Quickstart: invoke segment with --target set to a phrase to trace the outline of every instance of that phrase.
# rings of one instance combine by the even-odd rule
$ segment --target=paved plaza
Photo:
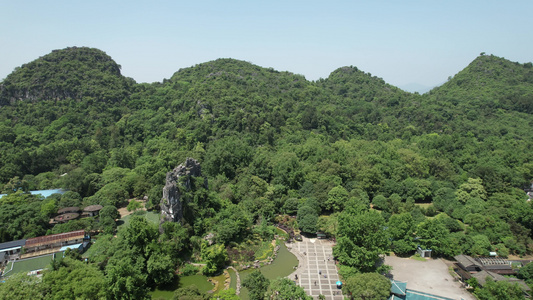
[[[447,266],[442,259],[429,259],[425,261],[419,261],[407,258],[402,258],[394,256],[386,256],[385,263],[393,267],[392,274],[394,279],[400,281],[407,282],[407,288],[413,290],[455,299],[473,300],[476,298],[467,291],[461,287],[461,283],[455,280],[450,274]]]
[[[287,245],[288,249],[298,257],[299,264],[296,270],[288,277],[306,290],[304,291],[316,300],[320,294],[324,295],[328,300],[340,300],[344,299],[341,289],[337,288],[336,283],[339,279],[337,268],[333,259],[332,250],[333,243],[328,240],[304,238],[301,242],[296,241]]]

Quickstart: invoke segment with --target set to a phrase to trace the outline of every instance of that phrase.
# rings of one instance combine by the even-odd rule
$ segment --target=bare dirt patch
[[[513,255],[509,255],[508,258],[510,260],[533,260],[533,255],[525,255],[521,256]]]
[[[385,263],[393,267],[392,273],[393,279],[405,282],[407,282],[407,289],[414,290],[454,299],[463,299],[476,300],[473,296],[462,287],[460,282],[455,280],[450,274],[448,266],[443,260],[437,259],[429,259],[425,261],[419,261],[407,258],[402,258],[394,256],[386,256]]]
[[[121,219],[133,213],[135,211],[128,211],[126,206],[118,209],[119,214]],[[145,200],[135,199],[129,199],[128,201],[128,205],[131,201],[136,201],[140,203],[141,204],[141,208],[136,210],[146,210],[145,204],[146,202]]]

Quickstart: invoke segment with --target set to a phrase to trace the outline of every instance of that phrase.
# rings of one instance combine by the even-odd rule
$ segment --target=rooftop
[[[458,255],[454,257],[455,260],[463,266],[465,267],[472,266],[480,266],[481,264],[471,257],[466,255]]]
[[[491,278],[495,281],[507,281],[511,283],[515,283],[521,286],[523,290],[527,291],[531,290],[527,284],[523,281],[515,278],[511,278],[505,277],[499,274],[489,271],[484,270],[479,272],[472,274],[471,273],[472,277],[475,277],[480,285],[485,285],[487,278]]]
[[[502,258],[490,257],[485,257],[477,259],[481,262],[481,264],[485,266],[496,265],[508,265],[510,264],[508,260]]]
[[[54,218],[54,221],[59,222],[63,222],[78,218],[79,217],[79,213],[65,213],[60,215],[59,215]]]
[[[84,211],[89,212],[98,211],[102,209],[104,207],[101,205],[91,205],[86,207],[85,206]]]
[[[60,209],[56,212],[59,214],[67,213],[72,212],[77,212],[81,209],[78,207],[66,207],[61,209]]]
[[[8,251],[7,249],[19,248],[25,245],[26,241],[26,239],[20,239],[22,240],[11,241],[3,243],[0,244],[0,252],[4,251]]]
[[[449,298],[431,294],[407,289],[405,295],[400,295],[392,294],[389,299],[390,300],[454,300],[451,298]]]
[[[26,241],[26,248],[33,247],[45,244],[51,244],[57,242],[59,242],[65,240],[71,240],[79,238],[83,238],[85,235],[85,231],[83,230],[77,230],[79,231],[75,231],[64,233],[56,234],[28,239]]]
[[[412,290],[407,289],[407,282],[404,282],[395,280],[391,280],[391,294],[389,300],[453,300],[450,298],[444,297],[418,291]]]
[[[66,251],[68,249],[77,249],[83,244],[81,243],[77,244],[71,245],[61,247],[59,251],[62,252],[62,251]]]
[[[406,294],[406,288],[407,284],[408,283],[399,281],[393,280],[391,280],[391,293],[398,295],[402,295],[405,296]]]
[[[486,282],[487,277],[489,277],[493,279],[495,281],[504,281],[506,278],[503,276],[496,273],[484,270],[481,271],[476,273],[471,274],[471,276],[476,278],[479,284],[484,285]]]

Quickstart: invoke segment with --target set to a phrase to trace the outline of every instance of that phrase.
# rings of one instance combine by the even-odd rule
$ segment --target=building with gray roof
[[[0,263],[4,263],[8,260],[14,257],[11,256],[18,256],[20,253],[22,248],[25,244],[26,243],[26,239],[22,239],[22,240],[11,241],[2,243],[0,243]]]

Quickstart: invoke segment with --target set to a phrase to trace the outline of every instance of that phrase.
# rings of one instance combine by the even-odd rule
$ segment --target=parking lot
[[[336,283],[339,279],[337,270],[332,253],[332,242],[326,240],[304,238],[301,242],[295,242],[287,245],[288,249],[298,257],[299,264],[296,270],[288,277],[306,290],[304,291],[316,300],[320,294],[324,295],[328,300],[340,300],[344,299],[341,289],[337,288]]]
[[[429,259],[425,261],[419,261],[408,258],[402,258],[388,255],[385,259],[385,263],[393,267],[392,274],[394,279],[400,281],[407,282],[407,289],[414,290],[454,299],[474,300],[475,299],[471,294],[461,287],[461,283],[455,280],[449,273],[447,265],[441,259]]]

